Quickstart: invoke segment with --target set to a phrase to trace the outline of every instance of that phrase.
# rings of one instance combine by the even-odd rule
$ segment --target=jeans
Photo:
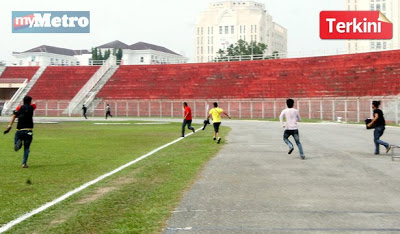
[[[304,154],[302,146],[299,139],[299,134],[298,130],[285,130],[284,133],[283,139],[284,141],[289,147],[291,150],[294,147],[290,140],[288,139],[291,135],[293,136],[298,147],[300,152],[300,156],[304,156]]]
[[[32,142],[33,138],[33,132],[30,130],[20,130],[15,133],[14,144],[16,144],[18,140],[21,140],[23,142],[24,146],[24,151],[23,160],[22,164],[26,164],[28,159],[30,150],[30,146]]]
[[[182,126],[182,136],[184,136],[185,132],[185,127],[187,124],[188,128],[189,129],[193,131],[194,129],[195,128],[191,127],[192,120],[184,120]]]
[[[108,116],[112,117],[114,116],[112,116],[110,111],[107,111],[105,116],[106,120]]]
[[[386,149],[387,148],[389,147],[389,144],[379,139],[383,135],[385,128],[386,127],[382,125],[380,126],[375,127],[374,134],[375,152],[375,154],[379,154],[379,145],[384,145]]]

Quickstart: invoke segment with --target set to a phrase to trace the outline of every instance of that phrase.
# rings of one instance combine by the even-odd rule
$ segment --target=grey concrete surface
[[[310,232],[314,233],[339,232],[400,232],[400,161],[393,161],[386,154],[383,146],[379,156],[374,155],[373,130],[366,130],[364,126],[328,123],[324,124],[300,123],[300,137],[307,160],[300,159],[297,147],[291,155],[287,154],[287,147],[282,140],[283,130],[277,122],[238,121],[223,122],[232,128],[231,134],[226,138],[227,143],[214,159],[209,162],[199,178],[184,196],[182,201],[168,221],[164,233],[261,233]],[[381,139],[393,144],[400,144],[400,128],[388,127]]]

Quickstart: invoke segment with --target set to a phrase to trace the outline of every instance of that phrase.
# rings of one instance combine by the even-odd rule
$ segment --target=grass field
[[[172,123],[160,125],[138,125],[131,121],[129,125],[96,125],[91,122],[67,122],[58,124],[36,124],[27,170],[20,168],[23,151],[13,152],[13,137],[14,131],[0,138],[0,225],[4,225],[14,219],[64,194],[69,191],[149,152],[158,147],[177,139],[180,135],[181,123]],[[176,207],[183,193],[192,183],[205,163],[214,156],[225,142],[218,145],[212,141],[212,128],[209,127],[153,155],[98,183],[43,212],[34,216],[11,229],[11,233],[103,233],[118,232],[141,233],[158,233],[162,228],[171,211]],[[230,130],[224,127],[221,132],[225,135]],[[6,123],[2,123],[0,129],[5,128]]]

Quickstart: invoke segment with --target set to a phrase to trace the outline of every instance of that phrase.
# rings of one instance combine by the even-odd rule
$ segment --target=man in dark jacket
[[[28,168],[27,161],[29,156],[30,148],[33,138],[33,113],[36,108],[36,104],[32,104],[32,97],[26,95],[23,100],[23,105],[18,106],[14,112],[12,117],[10,123],[7,128],[4,132],[4,134],[8,133],[11,129],[14,122],[16,118],[18,118],[17,129],[14,139],[14,150],[17,151],[24,145],[24,152],[22,164],[22,168]]]

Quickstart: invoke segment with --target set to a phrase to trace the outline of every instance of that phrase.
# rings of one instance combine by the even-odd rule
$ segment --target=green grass
[[[83,123],[37,124],[35,128],[28,169],[21,169],[22,151],[15,153],[13,149],[13,132],[0,139],[1,154],[0,161],[0,224],[4,224],[54,199],[79,186],[175,139],[180,135],[180,124],[152,125],[94,125],[86,122]],[[171,212],[177,205],[184,191],[189,188],[203,166],[222,147],[211,140],[212,128],[208,128],[173,145],[77,194],[47,210],[30,218],[12,229],[11,233],[102,233],[119,232],[142,233],[156,233],[160,231]],[[229,131],[226,127],[221,129],[224,136]],[[0,129],[4,128],[6,124],[1,124]],[[31,185],[25,182],[31,180]]]

